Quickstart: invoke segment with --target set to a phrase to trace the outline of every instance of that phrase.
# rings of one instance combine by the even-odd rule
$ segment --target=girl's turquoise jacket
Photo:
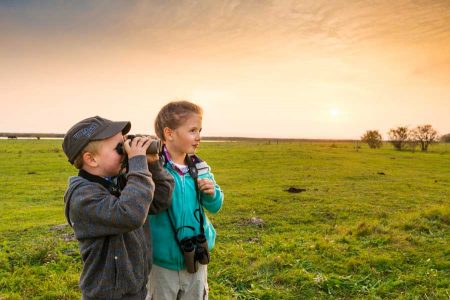
[[[179,270],[186,269],[183,255],[176,240],[174,231],[169,219],[169,213],[177,231],[178,240],[180,241],[184,238],[194,236],[200,233],[200,225],[198,212],[199,204],[197,199],[194,179],[188,173],[181,175],[174,167],[171,162],[165,164],[165,168],[173,177],[175,181],[175,185],[172,197],[172,205],[168,210],[149,216],[152,236],[153,254],[153,263],[161,267],[173,270]],[[213,180],[215,187],[215,193],[213,197],[200,192],[202,206],[206,210],[212,213],[216,213],[221,209],[224,197],[223,192],[215,181],[208,165],[206,169],[199,170],[199,178],[207,178]],[[216,234],[215,229],[203,211],[204,217],[204,228],[209,250],[214,247]]]

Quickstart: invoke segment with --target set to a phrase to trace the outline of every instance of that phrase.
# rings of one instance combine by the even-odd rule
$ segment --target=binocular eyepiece
[[[180,247],[184,257],[187,270],[190,273],[195,273],[198,269],[198,263],[205,265],[209,263],[210,257],[208,249],[208,244],[206,238],[204,234],[200,234],[192,237],[184,238],[180,243]]]
[[[149,154],[159,154],[162,149],[162,144],[160,140],[154,139],[155,140],[151,140],[150,146],[147,148],[146,153]],[[120,155],[126,154],[123,143],[121,143],[117,145],[115,149]],[[133,135],[128,135],[127,134],[126,139],[131,141],[137,136]]]

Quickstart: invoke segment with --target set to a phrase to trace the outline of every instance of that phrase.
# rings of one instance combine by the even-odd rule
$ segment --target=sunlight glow
[[[331,116],[335,118],[339,116],[340,114],[340,110],[336,108],[334,108],[330,109],[330,112],[329,112]]]

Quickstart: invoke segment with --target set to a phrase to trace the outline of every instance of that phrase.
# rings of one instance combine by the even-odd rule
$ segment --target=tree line
[[[410,129],[406,126],[399,126],[395,128],[391,128],[388,133],[389,138],[389,142],[393,145],[395,149],[400,150],[408,149],[414,151],[418,145],[422,151],[426,152],[431,144],[439,141],[446,142],[450,142],[450,133],[439,137],[438,133],[431,125],[427,124],[425,125],[420,125],[414,128]],[[382,136],[378,130],[368,130],[361,136],[361,141],[367,143],[370,148],[380,148],[382,145]]]

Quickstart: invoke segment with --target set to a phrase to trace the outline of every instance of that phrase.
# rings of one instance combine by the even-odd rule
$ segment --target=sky
[[[203,136],[287,138],[357,139],[367,130],[379,130],[385,139],[390,128],[430,124],[442,135],[450,132],[450,0],[406,1],[305,0],[299,1],[269,0],[154,0],[150,1],[122,0],[52,0],[0,0],[0,132],[15,132],[64,133],[78,120],[97,115],[114,120],[131,120],[133,133],[154,133],[153,122],[158,110],[172,100],[188,100],[203,106]]]

